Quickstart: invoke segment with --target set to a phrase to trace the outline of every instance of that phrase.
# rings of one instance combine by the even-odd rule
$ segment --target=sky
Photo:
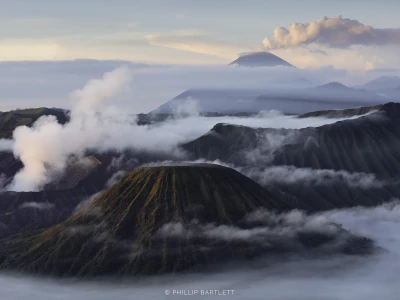
[[[344,1],[310,0],[301,1],[287,0],[274,1],[264,0],[241,1],[237,0],[204,0],[200,1],[176,0],[148,0],[144,1],[126,0],[72,0],[68,1],[52,0],[0,0],[0,61],[40,60],[70,60],[80,58],[86,58],[102,60],[115,59],[156,64],[180,64],[203,65],[225,64],[235,59],[239,53],[259,51],[270,51],[301,68],[316,68],[327,65],[331,65],[337,68],[360,69],[391,68],[400,68],[400,62],[397,54],[400,43],[400,22],[397,15],[400,10],[400,2],[396,0],[385,0],[381,1],[363,0]],[[294,23],[302,23],[306,25],[303,32],[293,32],[299,36],[280,36],[282,40],[277,39],[274,30],[278,27],[285,27]],[[312,36],[304,41],[304,33],[311,33],[306,24],[320,19],[325,16],[329,19],[325,26],[318,37]],[[354,30],[355,36],[343,37],[348,42],[338,43],[339,36],[342,42],[342,35],[358,26],[358,21],[369,31],[373,30],[369,36]],[[329,20],[341,16],[339,21],[347,20],[343,26],[329,25]],[[300,43],[292,42],[303,36]],[[286,43],[289,39],[292,43]]]

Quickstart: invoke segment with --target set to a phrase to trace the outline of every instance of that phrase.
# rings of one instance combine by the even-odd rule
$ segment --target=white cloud
[[[287,128],[298,128],[321,125],[338,121],[334,119],[314,118],[304,119],[276,114],[261,114],[251,118],[231,117],[227,116],[223,117],[208,118],[196,115],[196,101],[185,102],[182,108],[177,107],[176,113],[190,117],[171,119],[155,125],[141,126],[136,125],[135,117],[123,108],[118,108],[113,101],[117,98],[130,82],[132,71],[126,67],[121,67],[105,74],[101,79],[91,80],[82,88],[73,93],[73,103],[71,113],[71,121],[65,125],[58,124],[54,116],[46,116],[39,119],[31,129],[25,126],[17,127],[13,133],[14,143],[14,153],[24,163],[24,168],[15,176],[12,184],[8,189],[24,191],[36,190],[50,181],[54,172],[58,173],[63,171],[70,156],[82,156],[87,149],[95,149],[102,151],[113,149],[122,150],[127,148],[142,151],[162,152],[170,155],[181,154],[176,147],[180,144],[192,140],[206,133],[217,123],[229,123],[254,127]],[[136,95],[128,93],[128,98],[132,101]],[[182,74],[178,68],[177,74]]]
[[[337,68],[343,68],[351,70],[370,70],[378,68],[391,68],[400,66],[397,56],[398,48],[400,44],[400,28],[386,28],[380,29],[365,25],[356,20],[344,18],[340,15],[332,18],[324,17],[310,22],[289,24],[287,28],[283,27],[277,27],[272,37],[266,36],[263,41],[263,47],[278,56],[301,68],[314,68],[331,65]]]
[[[32,208],[40,210],[46,210],[54,208],[56,206],[52,203],[48,203],[34,202],[26,202],[19,206],[20,209],[28,208]]]
[[[297,168],[294,166],[273,166],[275,167],[270,167],[260,170],[255,168],[243,173],[246,175],[253,178],[260,183],[264,185],[278,183],[290,184],[297,183],[309,186],[329,186],[336,183],[351,187],[356,187],[364,189],[375,188],[379,188],[384,186],[386,182],[377,179],[375,175],[371,173],[363,173],[357,172],[351,173],[347,171],[343,170],[319,169],[303,168]]]
[[[332,81],[340,81],[346,84],[360,84],[357,78],[349,75],[347,71],[330,68],[318,70],[302,70],[284,67],[262,68],[240,68],[226,65],[216,66],[175,66],[149,65],[145,66],[125,61],[112,60],[108,61],[84,60],[74,60],[76,61],[10,62],[0,63],[0,111],[18,108],[47,106],[52,107],[71,108],[68,96],[70,92],[81,87],[89,80],[93,78],[101,78],[102,74],[122,65],[128,65],[132,70],[134,79],[129,86],[134,96],[134,101],[131,94],[125,92],[112,102],[132,113],[144,113],[150,111],[188,89],[192,88],[227,89],[244,89],[253,90],[278,87],[283,88],[292,88],[305,83],[296,83],[296,79],[305,79],[315,86]],[[377,74],[369,74],[365,81],[376,78]]]
[[[318,220],[311,226],[318,226],[319,219],[336,222],[357,235],[366,236],[376,241],[379,246],[387,250],[373,255],[358,256],[354,255],[338,255],[320,258],[312,256],[303,259],[287,256],[281,261],[275,257],[250,260],[238,265],[218,265],[218,272],[192,273],[176,274],[169,276],[159,276],[154,280],[140,280],[112,281],[97,280],[76,282],[58,280],[11,274],[0,274],[0,293],[4,298],[31,299],[33,294],[38,299],[50,300],[56,298],[60,300],[79,299],[94,299],[98,300],[125,299],[137,294],[143,299],[159,299],[165,297],[165,291],[205,289],[210,290],[234,290],[234,294],[228,298],[233,300],[246,299],[252,300],[259,299],[334,300],[374,300],[378,299],[397,300],[400,289],[398,282],[400,243],[400,205],[396,203],[370,208],[357,208],[337,210],[322,213],[310,218]],[[286,219],[284,223],[294,224],[303,218],[301,214],[297,213]],[[184,231],[177,226],[174,233],[179,234]],[[206,299],[221,299],[221,296],[211,296]],[[199,299],[205,298],[193,296],[188,298]]]
[[[55,41],[48,40],[44,40],[20,39],[8,39],[4,40],[0,40],[0,60],[3,61],[33,60],[48,60],[63,59],[65,56],[65,48],[59,43]]]
[[[289,24],[287,28],[281,27],[277,27],[274,31],[273,38],[266,37],[263,42],[264,46],[268,49],[273,49],[300,46],[298,45],[315,43],[339,48],[346,47],[353,45],[377,45],[400,44],[400,28],[391,28],[379,29],[365,25],[356,20],[344,18],[337,16],[332,18],[325,17],[306,23],[297,23]]]
[[[360,46],[354,45],[347,48],[331,48],[327,46],[314,44],[308,44],[310,45],[274,49],[270,51],[272,53],[300,68],[319,68],[325,66],[334,66],[335,68],[346,69],[351,71],[364,70],[369,70],[377,68],[386,68],[400,65],[394,54],[396,53],[395,47],[386,46],[376,47]]]

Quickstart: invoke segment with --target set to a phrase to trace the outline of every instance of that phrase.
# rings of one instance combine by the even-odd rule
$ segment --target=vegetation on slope
[[[0,112],[0,138],[8,139],[12,139],[12,133],[16,127],[21,126],[32,126],[34,122],[42,116],[48,115],[52,115],[56,117],[59,123],[63,124],[68,121],[68,117],[64,110],[55,108],[33,108],[29,109],[21,109],[5,112]]]

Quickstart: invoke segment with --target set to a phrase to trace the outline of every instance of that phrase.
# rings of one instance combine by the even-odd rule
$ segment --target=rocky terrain
[[[333,114],[356,114],[378,110],[368,115],[352,120],[347,120],[319,127],[294,130],[279,129],[254,128],[224,124],[218,124],[208,133],[196,140],[181,146],[192,155],[193,159],[201,158],[213,161],[217,159],[243,168],[243,172],[248,175],[255,174],[254,179],[262,180],[259,175],[269,167],[275,166],[287,167],[283,170],[290,174],[290,168],[305,170],[315,174],[318,170],[322,171],[321,176],[327,176],[325,170],[337,171],[340,178],[341,170],[350,173],[371,174],[376,184],[372,183],[368,186],[347,185],[344,178],[333,181],[325,185],[305,184],[300,180],[296,182],[279,182],[273,185],[296,197],[310,210],[317,210],[360,205],[376,205],[400,196],[398,179],[400,167],[400,157],[397,150],[400,145],[400,104],[394,103],[389,103],[378,107],[372,107],[352,110],[337,111]],[[308,117],[332,114],[331,111],[308,113],[299,117]]]

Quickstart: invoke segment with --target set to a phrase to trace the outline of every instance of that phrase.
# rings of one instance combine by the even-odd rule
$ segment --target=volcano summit
[[[349,253],[370,251],[371,241],[356,237],[336,225],[329,223],[315,225],[302,215],[296,217],[296,212],[288,212],[293,205],[276,198],[261,186],[233,169],[212,164],[178,164],[174,165],[144,166],[134,170],[95,199],[83,206],[73,215],[65,221],[44,231],[23,233],[1,240],[0,267],[4,269],[17,269],[48,274],[89,276],[110,274],[127,275],[145,275],[196,269],[199,265],[219,263],[223,261],[248,259],[260,255],[299,252],[309,249],[327,249]]]

